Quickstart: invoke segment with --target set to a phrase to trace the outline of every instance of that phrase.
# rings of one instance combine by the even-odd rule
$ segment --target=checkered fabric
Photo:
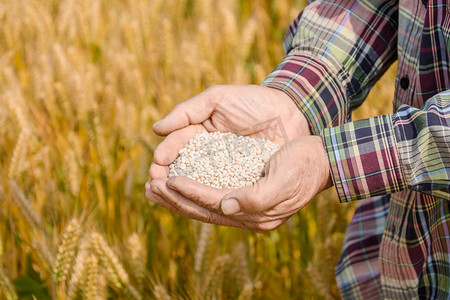
[[[448,205],[450,198],[450,51],[450,4],[446,1],[433,0],[393,1],[323,1],[317,0],[308,5],[291,24],[287,30],[284,42],[286,57],[262,84],[285,92],[290,96],[307,118],[314,134],[323,136],[334,184],[341,202],[361,200],[347,231],[341,258],[336,269],[338,285],[344,299],[420,299],[450,299],[450,217]],[[393,102],[394,114],[350,122],[350,113],[363,102],[373,85],[395,60],[399,61]]]

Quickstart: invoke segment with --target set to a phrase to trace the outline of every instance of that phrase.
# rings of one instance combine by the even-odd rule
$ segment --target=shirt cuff
[[[398,152],[396,139],[393,127],[392,115],[385,115],[347,123],[341,126],[323,129],[323,139],[330,165],[333,180],[340,202],[344,202],[397,192],[406,189],[407,186]]]
[[[266,79],[261,85],[281,90],[291,97],[298,107],[304,114],[308,121],[312,131],[316,135],[320,135],[323,128],[339,125],[348,121],[348,110],[346,105],[344,88],[341,85],[337,75],[329,68],[325,62],[319,59],[303,53],[297,53],[293,49]]]

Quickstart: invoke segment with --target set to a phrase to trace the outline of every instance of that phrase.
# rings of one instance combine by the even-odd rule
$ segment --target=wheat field
[[[264,235],[238,229],[213,226],[182,218],[148,202],[143,194],[154,149],[162,139],[151,132],[152,124],[168,113],[174,105],[215,84],[259,84],[283,57],[282,40],[285,29],[307,1],[231,0],[3,0],[0,6],[0,299],[332,299],[340,299],[334,278],[334,266],[338,258],[346,225],[356,204],[339,204],[333,190],[324,192],[280,228]],[[354,114],[357,119],[388,112],[393,92],[394,68],[386,74],[372,91],[367,102]]]

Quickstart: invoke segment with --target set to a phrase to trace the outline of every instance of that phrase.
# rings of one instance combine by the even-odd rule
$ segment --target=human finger
[[[266,218],[262,218],[258,215],[236,215],[227,217],[231,220],[232,224],[227,221],[219,223],[214,223],[218,225],[231,226],[246,229],[259,233],[263,233],[269,230],[270,226],[275,222]],[[206,222],[204,218],[193,216],[192,214],[188,214],[183,210],[178,209],[175,205],[170,204],[165,197],[161,196],[161,191],[157,188],[154,187],[155,193],[151,188],[151,179],[146,184],[146,197],[151,201],[166,208],[167,209],[180,215],[184,217],[191,218],[201,221]],[[224,217],[219,214],[215,214],[219,216],[218,222],[221,217]],[[234,223],[233,220],[237,222],[238,223]]]
[[[152,180],[150,190],[147,194],[152,198],[152,194],[158,194],[167,204],[165,207],[180,215],[207,223],[226,226],[230,226],[247,229],[247,227],[242,223],[225,217],[200,206],[184,197],[178,192],[167,187],[164,180],[160,179]]]
[[[176,130],[178,130],[192,124],[199,124],[208,119],[214,110],[215,104],[215,100],[217,97],[219,87],[214,87],[208,89],[184,102],[177,105],[174,108],[165,118],[153,124],[153,129],[156,134],[161,135],[167,135]]]
[[[273,186],[266,176],[250,186],[246,186],[232,191],[224,196],[221,202],[221,210],[226,215],[234,215],[239,213],[250,214],[257,214],[264,213],[275,205],[280,202],[279,197],[280,195],[276,186]]]
[[[188,199],[196,203],[201,206],[209,209],[216,212],[221,212],[220,203],[223,197],[233,189],[220,189],[203,184],[184,176],[173,176],[168,179],[167,182],[168,187],[178,192]]]
[[[150,167],[149,172],[150,179],[151,177],[152,179],[159,178],[167,178],[169,174],[169,170],[168,166],[163,166],[156,164],[158,163],[153,162]]]
[[[180,149],[181,149],[188,144],[190,139],[194,137],[196,134],[200,133],[205,130],[204,126],[200,125],[191,125],[184,128],[175,131],[170,134],[165,138],[163,142],[158,145],[154,152],[153,158],[155,162],[159,165],[163,166],[167,166],[171,163],[178,157]]]
[[[172,176],[167,181],[167,186],[172,189],[178,192],[187,199],[218,214],[222,214],[221,205],[222,198],[234,189],[226,188],[220,189],[205,185],[198,182],[187,177],[181,176]],[[272,217],[262,214],[240,214],[228,216],[229,218],[239,222],[246,223],[248,227],[255,228],[254,224],[256,224],[271,221]]]

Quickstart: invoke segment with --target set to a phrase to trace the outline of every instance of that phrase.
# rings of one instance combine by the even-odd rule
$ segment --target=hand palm
[[[178,151],[187,144],[190,139],[204,130],[210,131],[233,132],[238,134],[269,139],[278,144],[282,145],[289,140],[300,136],[309,134],[309,128],[306,120],[296,107],[294,103],[285,93],[269,88],[258,86],[236,86],[221,86],[210,89],[177,106],[167,117],[154,125],[154,131],[158,134],[167,136],[155,151],[154,156],[155,163],[149,171],[152,178],[167,177],[167,167],[178,155]]]

